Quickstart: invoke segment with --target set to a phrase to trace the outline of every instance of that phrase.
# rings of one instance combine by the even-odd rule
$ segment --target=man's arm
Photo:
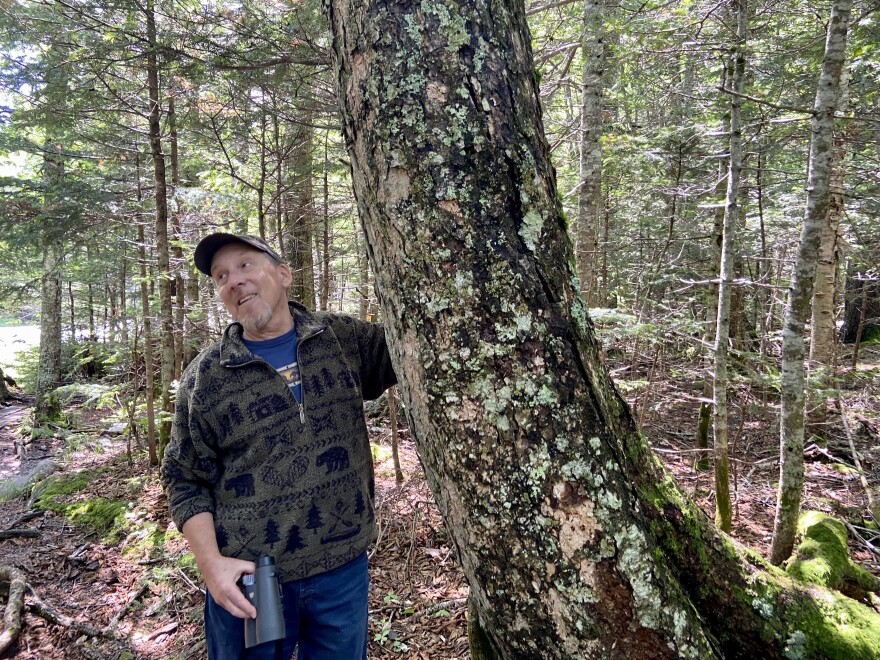
[[[182,531],[195,557],[197,565],[204,579],[208,590],[215,601],[232,615],[241,618],[256,618],[256,610],[244,595],[237,584],[243,574],[252,574],[256,568],[253,562],[226,557],[219,553],[212,513],[204,512],[190,517],[183,525]]]

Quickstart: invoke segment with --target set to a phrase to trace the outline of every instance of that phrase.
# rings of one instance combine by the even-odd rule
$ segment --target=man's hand
[[[202,562],[197,561],[208,590],[215,601],[222,607],[234,616],[241,618],[256,618],[256,609],[244,595],[237,583],[243,574],[253,574],[256,566],[253,562],[226,557],[218,554]]]
[[[212,513],[205,512],[194,515],[183,524],[182,531],[190,546],[210,594],[217,603],[231,614],[239,618],[256,618],[256,609],[243,594],[237,583],[243,574],[253,574],[256,566],[253,562],[222,556],[218,549]]]

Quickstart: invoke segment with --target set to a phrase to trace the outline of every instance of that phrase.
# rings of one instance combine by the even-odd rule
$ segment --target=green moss
[[[43,481],[34,492],[35,507],[45,510],[53,510],[52,505],[61,498],[78,492],[85,488],[95,477],[95,473],[91,471],[83,471],[75,473],[54,475]]]
[[[90,530],[98,534],[103,540],[110,541],[118,539],[123,532],[126,524],[125,515],[127,508],[126,503],[101,497],[80,500],[71,502],[67,500],[90,484],[95,476],[94,472],[84,471],[78,473],[54,476],[44,481],[35,497],[34,506],[39,509],[55,512],[73,524]]]
[[[125,513],[127,509],[126,505],[121,502],[98,497],[93,499],[67,504],[57,504],[54,510],[75,525],[89,529],[97,533],[104,541],[111,541],[119,538],[125,525]]]
[[[880,590],[880,581],[851,560],[847,548],[847,532],[844,524],[831,516],[817,511],[807,511],[799,518],[798,533],[800,541],[793,556],[786,567],[788,574],[798,580],[835,589],[850,585],[869,591]]]

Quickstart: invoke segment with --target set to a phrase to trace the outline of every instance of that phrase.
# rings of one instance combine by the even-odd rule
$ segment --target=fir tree
[[[316,535],[318,529],[324,526],[320,511],[314,501],[308,513],[306,528],[313,530]]]
[[[304,547],[304,544],[301,538],[299,526],[295,525],[289,531],[285,548],[285,552],[293,552]]]
[[[264,542],[269,544],[270,548],[274,546],[274,544],[280,540],[280,537],[277,523],[273,520],[269,519],[266,525]]]

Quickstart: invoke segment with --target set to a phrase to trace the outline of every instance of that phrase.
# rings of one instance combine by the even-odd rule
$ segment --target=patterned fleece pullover
[[[242,341],[242,325],[231,323],[220,342],[204,350],[185,370],[179,386],[171,441],[165,451],[161,472],[173,518],[179,530],[191,516],[204,512],[213,514],[218,546],[223,555],[254,561],[261,555],[274,556],[282,581],[300,579],[336,568],[360,555],[374,538],[374,474],[363,405],[364,399],[374,399],[396,382],[386,345],[384,328],[343,315],[312,313],[296,303],[290,303],[298,334],[297,355],[302,377],[302,409],[297,403],[284,378],[267,363],[249,352]]]

